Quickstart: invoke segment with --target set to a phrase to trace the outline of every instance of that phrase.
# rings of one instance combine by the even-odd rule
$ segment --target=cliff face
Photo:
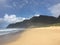
[[[13,24],[8,25],[7,29],[8,28],[26,28],[30,26],[33,26],[42,25],[40,26],[44,25],[57,23],[60,23],[60,16],[57,18],[51,16],[47,16],[41,15],[39,16],[35,16],[28,20],[24,20],[24,21]]]

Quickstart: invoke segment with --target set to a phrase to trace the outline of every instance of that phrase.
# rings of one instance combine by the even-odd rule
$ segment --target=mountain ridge
[[[51,16],[39,15],[41,16],[34,16],[28,20],[28,19],[21,22],[19,22],[12,24],[10,24],[6,27],[9,28],[26,28],[30,26],[36,26],[41,25],[39,26],[46,25],[57,23],[60,23],[60,15],[58,18]]]

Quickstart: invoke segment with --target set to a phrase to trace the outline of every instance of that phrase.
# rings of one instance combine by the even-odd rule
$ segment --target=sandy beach
[[[8,39],[6,38],[5,40],[3,38],[1,39],[1,37],[0,38],[1,39],[0,41],[0,45],[60,45],[60,27],[59,26],[55,27],[55,26],[52,27],[52,26],[51,27],[42,27],[42,28],[28,28],[28,29],[26,29],[27,30],[21,33],[16,33],[16,34],[11,35],[8,37]],[[6,41],[4,42],[4,41]],[[6,36],[5,36],[6,37]],[[2,39],[3,39],[3,40]],[[2,40],[2,41],[1,40]],[[1,43],[2,42],[2,43]]]

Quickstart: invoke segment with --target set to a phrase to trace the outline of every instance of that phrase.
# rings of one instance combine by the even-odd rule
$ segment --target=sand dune
[[[48,27],[38,28],[32,28],[28,29],[24,32],[21,34],[19,35],[21,36],[14,41],[3,44],[4,45],[60,45],[60,27],[54,27],[50,26],[52,27]],[[9,41],[11,39],[10,37]],[[14,36],[14,38],[15,38],[15,37]]]

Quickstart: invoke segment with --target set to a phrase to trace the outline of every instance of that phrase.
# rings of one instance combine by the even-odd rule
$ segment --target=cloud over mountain
[[[6,22],[11,23],[21,22],[22,21],[26,19],[22,17],[18,17],[15,15],[14,14],[12,15],[5,14],[4,19]]]
[[[0,27],[4,26],[8,26],[6,25],[13,23],[20,22],[26,19],[22,17],[17,17],[17,16],[13,14],[12,15],[4,14],[6,15],[2,18],[0,18],[0,24],[1,26]]]

